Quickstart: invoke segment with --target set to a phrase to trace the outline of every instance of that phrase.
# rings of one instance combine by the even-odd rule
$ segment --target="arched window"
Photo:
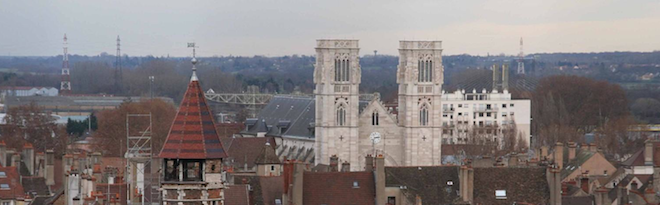
[[[428,124],[428,119],[429,115],[427,106],[425,105],[420,109],[419,114],[419,121],[421,126],[427,126]]]
[[[350,61],[347,59],[335,59],[335,81],[338,82],[348,82],[350,78],[350,68],[349,70]]]
[[[418,62],[418,82],[432,82],[433,76],[433,64],[432,60],[426,60],[420,59]]]
[[[346,125],[346,111],[343,105],[337,108],[336,120],[337,126],[342,126]]]
[[[374,112],[373,114],[372,112],[372,125],[379,125],[379,116],[378,112]]]

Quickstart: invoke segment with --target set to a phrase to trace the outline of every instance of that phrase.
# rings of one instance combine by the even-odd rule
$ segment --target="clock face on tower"
[[[373,132],[370,134],[370,138],[374,144],[379,143],[381,140],[381,134],[377,132]]]

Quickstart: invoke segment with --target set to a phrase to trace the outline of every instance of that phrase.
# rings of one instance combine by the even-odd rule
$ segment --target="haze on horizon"
[[[483,1],[397,1],[393,0],[365,1],[336,0],[332,1],[305,1],[301,0],[281,1],[258,0],[246,1],[229,0],[223,1],[180,1],[146,0],[88,1],[82,0],[60,1],[24,1],[0,0],[0,56],[49,56],[61,54],[63,33],[69,37],[69,54],[97,55],[103,52],[114,54],[117,34],[121,36],[123,55],[190,56],[190,51],[186,47],[186,42],[197,42],[199,56],[224,56],[229,55],[248,56],[257,55],[276,56],[297,54],[314,55],[315,40],[323,38],[347,38],[360,40],[361,54],[372,54],[375,49],[381,54],[397,55],[398,40],[442,40],[445,55],[468,53],[473,55],[518,54],[520,37],[524,38],[526,53],[568,52],[641,51],[660,51],[660,0],[616,1],[612,0],[550,1]]]

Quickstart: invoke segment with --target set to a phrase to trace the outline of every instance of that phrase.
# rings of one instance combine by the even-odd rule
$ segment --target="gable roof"
[[[548,184],[546,170],[545,168],[530,167],[526,168],[510,168],[496,167],[494,168],[474,168],[474,202],[477,204],[511,204],[524,202],[534,204],[545,204],[549,203],[550,195],[550,190]],[[496,199],[495,194],[496,190],[506,190],[506,199]]]
[[[181,103],[159,156],[161,158],[194,159],[214,159],[223,158],[227,156],[219,137],[212,114],[207,104],[205,96],[197,79],[194,64],[193,67],[193,75]]]
[[[226,138],[222,139],[224,147],[225,146],[229,156],[233,159],[233,166],[239,168],[243,168],[246,163],[248,168],[252,168],[260,154],[259,150],[262,150],[267,142],[274,148],[275,146],[275,140],[271,137],[240,137],[236,138]]]
[[[23,187],[20,182],[19,174],[16,167],[11,166],[9,167],[0,167],[0,172],[5,172],[5,177],[0,177],[0,184],[7,184],[9,187],[9,189],[0,189],[0,199],[20,199],[24,198],[25,194]]]
[[[629,166],[627,167],[636,166],[646,166],[644,157],[645,153],[645,148],[643,147],[622,163],[623,166]],[[653,166],[660,166],[660,142],[654,141],[655,142],[650,142],[652,143],[653,151]]]
[[[404,186],[408,188],[402,190],[406,196],[411,197],[420,196],[423,204],[450,204],[461,200],[458,194],[460,192],[459,169],[461,167],[455,166],[434,166],[430,167],[385,167],[386,183],[386,187],[397,187]],[[409,198],[408,201],[414,201],[414,198]]]
[[[561,171],[561,179],[565,178],[575,171],[596,154],[598,154],[596,152],[581,150],[575,157],[574,159],[565,164]]]
[[[256,164],[280,164],[281,162],[278,157],[273,146],[270,145],[270,143],[265,143],[265,145],[262,145],[262,148],[260,153],[257,157],[254,162]]]
[[[234,176],[234,184],[242,184],[246,183],[250,185],[252,189],[250,195],[250,204],[259,205],[276,205],[275,200],[282,200],[282,196],[284,187],[284,176]],[[230,202],[225,204],[231,204]],[[225,192],[225,197],[227,194]]]
[[[353,204],[357,205],[370,204],[375,204],[375,187],[374,176],[372,172],[305,172],[303,175],[303,204],[308,205],[319,205],[323,204],[328,205],[346,205]],[[353,183],[358,183],[356,188]]]

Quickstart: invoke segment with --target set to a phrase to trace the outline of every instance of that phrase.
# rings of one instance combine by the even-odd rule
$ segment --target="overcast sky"
[[[97,55],[103,52],[114,54],[117,34],[121,36],[123,53],[131,55],[189,56],[190,52],[185,43],[195,41],[199,45],[198,54],[202,56],[241,55],[245,56],[260,55],[274,56],[298,54],[314,54],[315,38],[348,38],[360,40],[361,54],[372,54],[375,49],[380,53],[397,55],[398,40],[442,40],[445,55],[465,53],[475,55],[518,53],[520,36],[524,38],[525,53],[557,52],[647,51],[660,50],[660,0],[639,1],[635,0],[570,0],[564,1],[536,0],[453,0],[449,1],[383,0],[368,1],[348,0],[317,1],[313,0],[211,0],[207,1],[127,0],[0,0],[0,55],[24,56],[29,55],[59,55],[62,51],[62,38],[65,32],[69,38],[69,52],[74,54]]]

